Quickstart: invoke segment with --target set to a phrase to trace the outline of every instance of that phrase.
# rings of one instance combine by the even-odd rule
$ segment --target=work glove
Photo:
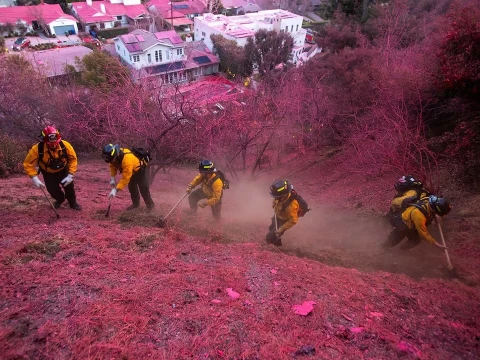
[[[32,176],[32,180],[34,184],[37,188],[45,187],[45,185],[39,180],[38,176],[34,176],[33,178]]]
[[[189,185],[186,190],[186,193],[189,194],[192,192],[193,187],[190,185]]]
[[[109,200],[110,199],[115,197],[117,193],[117,189],[115,188],[113,188],[108,196]]]
[[[284,231],[278,230],[276,232],[275,230],[275,235],[278,239],[279,238],[283,235]]]
[[[112,188],[116,186],[115,177],[111,177],[110,184],[110,185]]]
[[[73,176],[72,174],[68,174],[61,182],[63,186],[66,186],[73,182]]]
[[[201,202],[198,206],[201,208],[205,208],[207,205],[208,207],[208,205],[207,201],[205,201]]]

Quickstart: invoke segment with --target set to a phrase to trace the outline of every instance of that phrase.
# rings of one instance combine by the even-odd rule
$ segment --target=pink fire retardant
[[[317,303],[313,301],[306,301],[299,305],[293,305],[293,307],[294,313],[300,315],[305,316],[311,313],[313,309],[313,306]]]
[[[227,288],[226,291],[229,296],[234,299],[238,299],[240,296],[240,294],[236,292],[231,288]]]

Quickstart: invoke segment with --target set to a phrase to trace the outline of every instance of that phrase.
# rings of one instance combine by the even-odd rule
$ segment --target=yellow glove
[[[208,205],[207,201],[204,201],[198,205],[200,208],[205,208],[207,205],[208,207]]]

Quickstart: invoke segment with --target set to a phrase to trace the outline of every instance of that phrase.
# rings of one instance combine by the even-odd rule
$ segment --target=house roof
[[[153,33],[141,29],[137,29],[126,35],[119,36],[117,41],[122,41],[127,49],[130,53],[140,53],[153,46],[157,44],[161,44],[168,45],[173,47],[184,46],[184,42],[176,32],[172,30]]]
[[[171,19],[169,18],[165,18],[165,22],[166,22],[174,26],[187,25],[192,25],[193,23],[193,21],[187,18],[175,18]],[[173,23],[172,21],[173,19]]]
[[[125,15],[130,18],[134,19],[141,15],[148,13],[148,12],[145,6],[140,4],[132,5],[117,4],[113,4],[108,1],[92,1],[92,7],[101,12],[101,4],[105,5],[105,14],[115,16]]]
[[[33,67],[47,77],[52,77],[66,74],[65,66],[68,65],[76,66],[75,58],[77,57],[81,59],[86,55],[90,54],[92,50],[84,46],[74,46],[70,47],[59,48],[41,51],[29,52],[23,52],[21,53],[26,59],[32,63]]]
[[[86,23],[90,23],[101,22],[112,21],[114,20],[113,16],[104,13],[96,9],[92,6],[90,6],[85,3],[77,2],[79,3],[72,3],[72,6],[75,10],[80,20]]]
[[[144,5],[139,4],[135,5],[113,4],[108,1],[93,1],[91,6],[83,2],[72,3],[72,6],[77,13],[80,19],[86,23],[113,21],[115,16],[127,16],[132,19],[134,19],[148,12]],[[102,11],[102,5],[104,5],[105,12]]]
[[[201,14],[207,11],[205,5],[205,4],[200,1],[196,0],[192,0],[194,1],[182,2],[177,2],[173,3],[173,9],[185,15],[197,14]]]
[[[8,7],[0,8],[0,23],[4,24],[9,22],[13,24],[20,20],[30,23],[33,21],[37,21],[41,19],[47,24],[60,19],[71,20],[76,22],[77,20],[73,17],[64,13],[59,4],[40,4],[42,5]]]
[[[212,54],[210,50],[206,46],[203,41],[194,41],[192,42],[186,43],[186,48],[185,50],[186,56],[185,66],[187,69],[221,63],[220,62],[219,58]]]

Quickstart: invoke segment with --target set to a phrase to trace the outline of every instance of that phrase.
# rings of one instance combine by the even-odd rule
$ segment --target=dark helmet
[[[199,172],[204,173],[214,173],[216,170],[212,161],[208,160],[201,160],[199,163],[198,170],[199,168]]]
[[[270,187],[270,195],[275,198],[277,199],[289,194],[292,190],[293,186],[288,183],[288,181],[284,180],[278,180],[273,183]]]
[[[430,206],[434,212],[436,214],[440,216],[444,216],[448,214],[451,210],[451,206],[449,202],[445,199],[441,197],[438,197],[434,195],[430,195],[428,201]]]
[[[423,185],[421,181],[418,181],[414,179],[412,175],[405,175],[400,178],[397,181],[394,186],[397,191],[405,191],[415,189],[419,189],[423,188]]]
[[[102,154],[102,158],[106,161],[104,162],[110,163],[114,161],[120,154],[121,150],[120,149],[120,145],[116,144],[107,144],[103,149]]]

